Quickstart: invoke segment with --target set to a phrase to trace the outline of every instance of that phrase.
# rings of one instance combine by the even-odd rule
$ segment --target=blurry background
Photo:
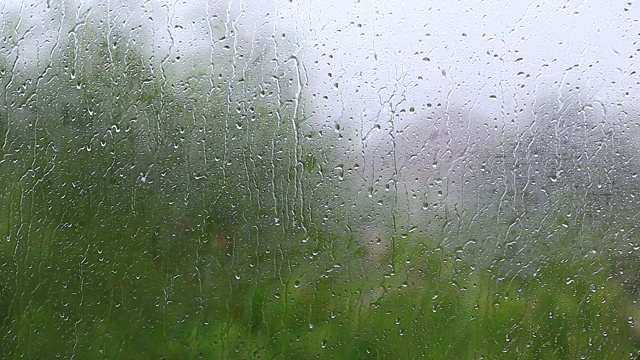
[[[464,357],[565,358],[635,358],[640,344],[637,330],[638,236],[638,57],[640,28],[634,3],[588,4],[435,3],[421,6],[408,2],[191,1],[187,2],[2,1],[0,48],[0,184],[0,306],[1,352],[8,358],[311,358]]]

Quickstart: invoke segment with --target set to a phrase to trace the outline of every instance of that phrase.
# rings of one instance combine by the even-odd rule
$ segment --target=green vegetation
[[[246,89],[237,93],[224,83],[208,89],[212,81],[233,83],[239,79],[215,74],[177,84],[167,82],[162,74],[172,69],[155,67],[134,47],[127,47],[95,30],[74,43],[62,44],[60,55],[39,81],[21,80],[20,73],[4,78],[0,129],[4,135],[0,165],[0,315],[0,352],[3,358],[243,359],[372,358],[634,358],[640,349],[634,281],[626,253],[574,244],[600,244],[609,241],[602,232],[557,231],[560,240],[538,255],[537,261],[515,262],[495,243],[496,254],[484,254],[450,244],[438,234],[395,234],[389,250],[376,253],[361,240],[338,227],[342,209],[331,196],[333,161],[316,150],[326,145],[302,133],[292,104],[267,93],[252,98],[246,94],[258,93],[260,74],[245,74]],[[571,227],[571,220],[558,216],[557,228]],[[518,241],[544,243],[544,239],[522,239]]]
[[[332,263],[325,255],[329,238],[321,242],[317,261],[309,253],[291,251],[254,258],[251,249],[236,250],[231,257],[222,252],[197,251],[190,256],[208,257],[202,266],[191,269],[183,265],[162,266],[148,252],[150,239],[133,228],[128,233],[110,234],[105,230],[90,232],[95,241],[88,241],[78,234],[48,238],[49,248],[33,250],[34,256],[18,260],[18,272],[3,284],[3,353],[13,357],[24,355],[36,358],[53,356],[88,358],[258,358],[428,358],[628,358],[637,353],[636,303],[610,276],[609,268],[595,260],[567,263],[551,260],[527,278],[474,267],[426,239],[406,238],[412,246],[399,246],[395,273],[384,263],[372,264],[363,258],[344,256]],[[125,239],[135,244],[102,250],[108,241],[122,243]]]

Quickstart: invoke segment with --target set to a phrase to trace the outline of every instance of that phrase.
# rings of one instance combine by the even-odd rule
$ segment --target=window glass
[[[639,89],[640,15],[633,3],[475,2],[431,4],[397,1],[248,2],[236,1],[6,1],[0,7],[0,348],[5,358],[230,358],[408,358],[634,358],[640,354],[638,290],[640,237],[638,227]]]

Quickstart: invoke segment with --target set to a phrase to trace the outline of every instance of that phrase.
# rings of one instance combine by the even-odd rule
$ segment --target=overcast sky
[[[59,50],[58,44],[87,29],[89,24],[106,24],[108,37],[117,32],[134,45],[145,48],[152,61],[172,69],[177,77],[220,70],[220,54],[233,54],[235,63],[233,71],[250,71],[252,64],[258,63],[275,76],[294,73],[292,82],[280,88],[300,95],[306,115],[315,126],[357,131],[361,139],[386,124],[398,130],[437,125],[435,120],[424,126],[425,120],[455,113],[476,123],[463,126],[451,118],[446,125],[454,131],[486,132],[485,136],[494,137],[490,130],[506,131],[504,126],[525,126],[541,103],[555,96],[558,109],[567,104],[592,105],[601,113],[622,113],[638,115],[640,79],[640,11],[632,2],[620,1],[457,1],[346,1],[342,0],[242,1],[124,1],[72,0],[66,1],[4,0],[0,3],[5,47],[2,53],[16,73],[28,73],[35,68],[41,75]]]
[[[331,1],[107,1],[5,1],[1,2],[3,14],[23,14],[15,34],[31,47],[23,46],[26,60],[36,48],[45,49],[54,45],[43,38],[69,35],[58,31],[60,14],[70,22],[105,21],[115,28],[154,36],[153,40],[143,42],[162,57],[170,51],[188,58],[190,54],[210,51],[216,26],[222,26],[227,34],[235,30],[242,36],[271,37],[274,44],[283,44],[277,51],[294,54],[303,62],[309,92],[329,96],[332,100],[318,106],[336,118],[345,109],[356,114],[379,107],[381,101],[392,107],[413,106],[417,111],[429,102],[451,101],[472,108],[495,111],[499,106],[509,108],[530,105],[537,93],[559,90],[562,85],[579,86],[589,97],[603,101],[624,101],[637,102],[638,98],[640,41],[640,10],[630,1],[539,1],[527,2],[505,1]],[[5,33],[15,27],[4,15],[3,28]]]
[[[19,70],[36,68],[42,75],[51,60],[59,43],[88,28],[86,24],[106,23],[108,29],[125,35],[131,43],[144,47],[153,62],[172,68],[178,77],[204,71],[215,71],[220,53],[235,54],[234,71],[245,71],[260,58],[267,71],[275,75],[294,73],[292,81],[280,89],[299,94],[311,126],[327,129],[339,127],[350,136],[378,143],[390,132],[416,133],[428,128],[445,128],[458,133],[473,133],[482,138],[496,138],[495,132],[507,132],[509,127],[525,127],[542,102],[557,98],[555,106],[593,106],[601,113],[638,115],[636,108],[640,100],[640,64],[640,12],[633,3],[622,1],[463,1],[297,1],[66,1],[4,1],[2,5],[2,26],[7,46],[2,54]]]
[[[610,128],[638,132],[640,90],[640,10],[632,2],[620,1],[364,1],[329,0],[281,1],[124,1],[74,0],[64,1],[0,1],[3,43],[0,54],[7,63],[15,85],[45,72],[61,51],[59,45],[96,24],[106,30],[105,37],[114,42],[114,33],[131,45],[142,47],[153,64],[159,66],[171,82],[205,73],[232,72],[237,80],[257,71],[276,79],[283,98],[296,97],[307,120],[304,132],[322,132],[337,143],[345,168],[359,164],[360,191],[399,184],[412,211],[418,210],[430,195],[429,183],[446,173],[452,185],[456,168],[461,176],[478,158],[473,156],[523,133],[532,122],[547,119],[536,114],[540,109],[561,113],[567,108],[587,109],[602,134]]]
[[[340,117],[343,107],[349,115],[364,115],[374,122],[381,104],[391,110],[414,107],[418,117],[428,103],[449,103],[472,113],[477,112],[489,117],[496,117],[532,107],[537,97],[553,93],[566,96],[572,88],[579,87],[585,99],[598,100],[610,107],[622,101],[629,105],[638,103],[640,39],[640,10],[622,1],[578,2],[537,1],[529,2],[501,1],[470,2],[368,1],[339,1],[317,2],[309,1],[294,8],[283,10],[302,44],[312,89],[334,95],[324,108],[334,117]]]

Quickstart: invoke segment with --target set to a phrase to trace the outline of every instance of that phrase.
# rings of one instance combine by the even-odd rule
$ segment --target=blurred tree
[[[40,357],[72,351],[91,353],[89,340],[83,350],[72,347],[80,322],[95,340],[104,332],[115,331],[123,337],[122,329],[154,337],[152,329],[161,329],[161,324],[200,312],[198,321],[218,313],[222,316],[247,317],[252,310],[240,305],[234,313],[226,311],[227,306],[249,297],[261,280],[283,279],[293,270],[272,265],[298,249],[300,238],[311,222],[303,201],[303,188],[312,172],[304,173],[304,156],[311,160],[317,155],[303,151],[296,124],[298,116],[287,93],[280,92],[277,83],[294,77],[287,68],[270,69],[259,64],[240,74],[231,69],[252,49],[237,49],[235,56],[222,51],[216,58],[216,70],[206,74],[176,74],[177,68],[155,62],[122,31],[101,22],[89,22],[57,44],[43,73],[18,72],[0,63],[5,74],[0,112],[3,140],[0,178],[2,231],[6,239],[0,246],[0,310],[7,320],[2,323],[5,344],[16,347],[3,352]],[[50,331],[34,340],[24,341],[31,333],[53,328],[59,329],[56,341]],[[187,329],[178,326],[170,330],[175,335]],[[60,314],[59,321],[50,321],[51,314]],[[87,320],[87,307],[94,309]],[[113,342],[107,354],[114,354]],[[271,53],[266,44],[263,53]]]

